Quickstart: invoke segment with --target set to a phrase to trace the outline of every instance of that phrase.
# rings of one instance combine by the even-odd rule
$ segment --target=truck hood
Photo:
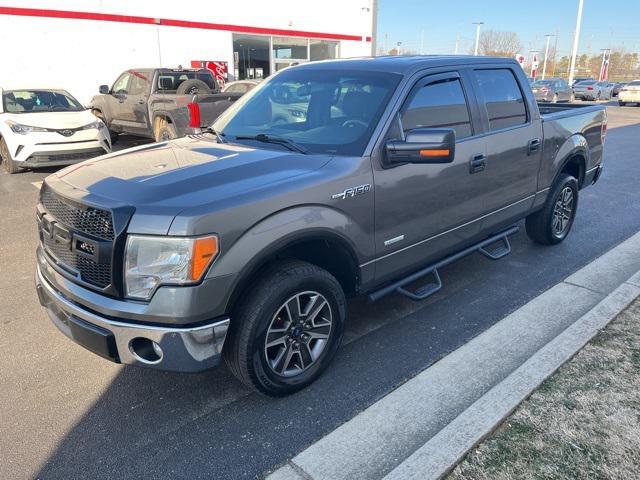
[[[245,146],[218,143],[195,137],[187,137],[182,139],[137,147],[86,161],[66,168],[55,174],[57,179],[76,189],[84,192],[93,199],[109,199],[113,205],[131,205],[137,209],[146,206],[161,207],[176,211],[242,195],[270,184],[278,182],[316,170],[328,162],[330,157],[326,155],[305,155],[283,150],[253,148]]]

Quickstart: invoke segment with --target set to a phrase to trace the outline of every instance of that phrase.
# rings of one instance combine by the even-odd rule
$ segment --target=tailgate
[[[230,93],[221,93],[209,94],[195,95],[193,99],[193,103],[197,103],[200,109],[201,126],[209,126],[233,103],[242,96],[242,93]]]

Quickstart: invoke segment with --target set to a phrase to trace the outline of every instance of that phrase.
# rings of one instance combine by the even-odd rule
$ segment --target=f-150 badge
[[[344,199],[352,197],[369,192],[371,188],[371,184],[365,184],[359,186],[347,188],[343,192],[337,193],[332,195],[331,199]]]

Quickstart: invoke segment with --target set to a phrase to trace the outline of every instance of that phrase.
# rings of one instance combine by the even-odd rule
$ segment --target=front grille
[[[69,250],[67,246],[57,243],[50,237],[43,235],[43,244],[46,251],[65,267],[74,271],[74,273],[78,273],[83,281],[93,284],[101,288],[107,287],[111,282],[111,263],[98,263],[90,259]]]
[[[76,230],[81,233],[107,240],[114,240],[114,230],[111,212],[91,207],[82,207],[63,200],[49,189],[46,185],[43,185],[41,193],[41,202],[44,207],[54,218],[67,226]]]
[[[67,162],[71,162],[85,160],[97,157],[106,153],[104,149],[94,149],[89,151],[76,152],[72,153],[44,153],[31,155],[26,161],[30,163],[43,163],[63,161]]]
[[[111,241],[115,238],[112,216],[110,212],[92,207],[80,205],[59,196],[48,188],[45,183],[42,188],[40,200],[43,207],[51,217],[74,233],[93,238]],[[46,252],[64,269],[71,270],[73,274],[79,275],[82,280],[101,288],[105,288],[112,283],[112,274],[111,259],[109,255],[101,261],[95,261],[82,253],[71,250],[68,244],[60,243],[50,236],[41,232],[41,240]]]

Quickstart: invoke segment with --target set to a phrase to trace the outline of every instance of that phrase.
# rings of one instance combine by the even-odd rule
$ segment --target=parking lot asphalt
[[[581,192],[578,215],[570,237],[558,247],[535,246],[522,231],[513,237],[513,254],[496,263],[475,254],[442,270],[443,289],[427,301],[415,303],[393,294],[370,307],[363,299],[351,300],[346,342],[322,379],[300,393],[281,399],[264,398],[243,388],[224,367],[200,374],[180,375],[111,364],[72,343],[55,329],[38,303],[33,286],[36,239],[34,212],[38,192],[36,186],[49,172],[27,172],[16,175],[0,174],[0,447],[0,478],[130,478],[134,477],[253,478],[278,465],[438,360],[590,261],[640,230],[640,151],[637,147],[640,134],[640,107],[621,108],[610,103],[604,174],[598,184]]]

